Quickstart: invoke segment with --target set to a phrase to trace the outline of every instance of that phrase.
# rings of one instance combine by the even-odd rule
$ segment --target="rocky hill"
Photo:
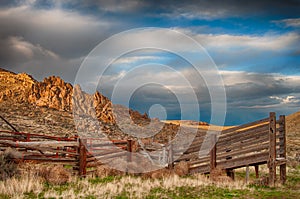
[[[0,102],[5,101],[9,101],[19,103],[26,103],[40,107],[52,108],[61,111],[72,111],[72,98],[74,92],[75,106],[78,110],[73,110],[81,113],[92,114],[89,105],[92,105],[95,109],[97,118],[101,121],[111,124],[115,124],[115,120],[112,111],[112,102],[106,97],[97,92],[93,95],[90,95],[81,90],[81,89],[77,84],[74,88],[71,84],[65,82],[59,77],[52,76],[44,79],[42,82],[38,82],[29,75],[23,73],[21,74],[17,74],[1,69],[0,72]],[[131,111],[133,118],[148,120],[148,116],[137,113],[139,112]]]
[[[32,87],[36,82],[31,76],[24,73],[20,74],[16,74],[5,70],[0,68],[0,102],[3,101],[12,101],[21,103],[27,101]]]
[[[109,99],[98,92],[92,95],[88,94],[81,90],[80,86],[76,85],[74,87],[69,83],[64,82],[61,78],[53,76],[46,78],[40,83],[27,74],[17,74],[0,68],[0,113],[12,123],[16,126],[19,131],[60,135],[71,135],[76,134],[73,113],[82,115],[83,114],[96,116],[101,125],[101,130],[113,138],[123,138],[128,137],[120,129],[116,122],[112,107],[112,103]],[[114,105],[114,111],[122,114],[129,113],[131,120],[136,124],[142,126],[147,124],[151,121],[147,114],[141,114],[138,112],[119,105]],[[164,124],[163,129],[156,137],[161,141],[168,139],[169,136],[175,136],[177,125],[171,124]],[[7,125],[0,122],[0,129],[10,129]],[[90,132],[98,131],[97,126],[91,126]],[[76,100],[72,100],[73,96]]]

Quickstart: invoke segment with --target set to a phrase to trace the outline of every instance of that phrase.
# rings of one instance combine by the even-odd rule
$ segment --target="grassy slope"
[[[29,178],[25,176],[23,178],[6,182],[0,182],[0,198],[88,198],[146,198],[150,199],[159,198],[243,198],[299,198],[300,190],[300,167],[292,169],[290,168],[286,185],[273,188],[265,186],[258,186],[253,183],[245,184],[243,180],[245,176],[244,171],[238,171],[236,175],[238,180],[230,183],[226,181],[220,182],[211,182],[204,176],[198,175],[194,176],[182,177],[173,176],[163,179],[144,179],[140,177],[129,176],[117,177],[110,176],[102,178],[98,178],[72,179],[72,181],[64,185],[52,185],[36,179]],[[253,172],[250,177],[254,178]]]
[[[293,158],[297,155],[295,154],[300,154],[300,112],[296,112],[286,117],[287,138],[287,147],[288,155]]]

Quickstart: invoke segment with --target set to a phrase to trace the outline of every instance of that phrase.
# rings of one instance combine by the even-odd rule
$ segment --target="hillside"
[[[114,111],[119,113],[122,118],[122,114],[129,113],[132,121],[136,124],[142,126],[150,123],[150,118],[145,114],[141,114],[137,111],[132,110],[120,105],[114,105],[109,99],[98,92],[91,95],[81,90],[80,86],[76,85],[74,87],[69,83],[64,82],[61,78],[53,76],[46,78],[41,82],[37,81],[30,76],[24,73],[20,74],[13,73],[6,70],[0,69],[0,111],[1,115],[13,124],[18,130],[33,133],[40,133],[64,136],[66,135],[70,136],[76,134],[76,130],[72,112],[79,115],[93,116],[95,114],[99,122],[101,127],[101,131],[105,133],[111,137],[116,139],[130,137],[122,132],[116,122],[112,107],[114,106]],[[178,125],[170,124],[164,124],[157,120],[153,120],[158,126],[163,125],[162,129],[155,137],[160,143],[168,140],[169,136],[174,137],[178,129]],[[0,130],[11,130],[2,120],[0,123]],[[98,131],[97,126],[90,124],[89,132],[94,132]],[[73,101],[72,97],[76,98],[74,106],[72,106]],[[92,106],[96,112],[94,113],[91,109]],[[72,107],[77,107],[76,110],[72,110]],[[125,121],[120,121],[124,123]]]
[[[297,112],[287,116],[286,119],[287,137],[287,148],[288,154],[290,157],[298,159],[300,162],[300,112]]]

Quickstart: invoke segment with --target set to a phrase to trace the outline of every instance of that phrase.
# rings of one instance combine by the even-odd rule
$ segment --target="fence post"
[[[247,165],[246,168],[246,172],[245,181],[247,185],[249,181],[249,165]]]
[[[280,115],[279,122],[279,132],[280,150],[280,158],[282,158],[286,159],[286,130],[285,117],[284,115]],[[286,180],[286,164],[282,164],[281,166],[280,164],[280,180],[282,184],[285,184]]]
[[[259,176],[259,165],[255,165],[255,171],[256,177],[258,180]]]
[[[210,135],[210,139],[211,145],[209,146],[212,146],[210,153],[210,175],[212,174],[213,170],[217,169],[216,168],[216,139],[217,141],[216,136],[216,134],[212,134]]]
[[[269,184],[270,186],[274,186],[275,185],[276,177],[276,114],[273,112],[271,112],[269,118],[269,158],[268,162],[269,174]]]
[[[79,137],[79,149],[78,147],[79,153],[79,175],[80,177],[84,177],[86,174],[86,169],[87,161],[86,163],[87,156],[87,152],[86,148],[87,140],[85,139],[80,139]]]
[[[168,167],[169,169],[173,169],[174,167],[173,151],[173,146],[172,142],[168,142],[171,144],[169,144],[168,153]]]
[[[132,163],[132,158],[133,144],[133,140],[129,139],[127,139],[127,149],[126,147],[127,153],[126,152],[127,156],[127,160],[126,169],[126,174],[127,174],[130,172],[128,171],[129,165],[128,165],[131,161]]]
[[[133,149],[132,151],[133,147],[133,140],[127,140],[127,153],[128,151],[127,156],[127,162],[131,162],[132,160],[132,153]]]

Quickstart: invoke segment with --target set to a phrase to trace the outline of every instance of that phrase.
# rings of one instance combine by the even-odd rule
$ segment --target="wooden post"
[[[280,115],[279,122],[279,132],[280,150],[280,158],[286,159],[286,130],[285,117],[284,115]],[[286,180],[286,164],[281,164],[280,167],[280,180],[282,184],[285,184]]]
[[[127,162],[131,162],[132,160],[132,153],[133,149],[132,151],[133,147],[133,140],[127,140]]]
[[[211,148],[212,146],[210,153],[210,173],[211,175],[214,169],[215,171],[216,167],[216,134],[211,134],[210,137],[211,146],[210,144]]]
[[[78,147],[79,153],[79,176],[81,177],[85,177],[86,175],[86,169],[87,161],[86,163],[87,156],[87,152],[86,148],[87,140],[85,139],[79,139],[79,149]]]
[[[226,173],[228,177],[230,177],[233,181],[235,178],[235,176],[234,169],[226,169]]]
[[[268,162],[269,174],[269,184],[270,186],[274,186],[275,185],[276,177],[276,116],[274,112],[272,112],[270,113],[269,122],[269,158]]]
[[[259,165],[255,165],[255,171],[256,177],[258,180],[259,176]]]
[[[169,144],[168,153],[168,167],[169,169],[173,169],[174,167],[173,151],[173,146],[172,142],[168,142],[171,144]]]
[[[246,168],[246,174],[245,179],[247,185],[249,181],[249,165],[247,165]]]

